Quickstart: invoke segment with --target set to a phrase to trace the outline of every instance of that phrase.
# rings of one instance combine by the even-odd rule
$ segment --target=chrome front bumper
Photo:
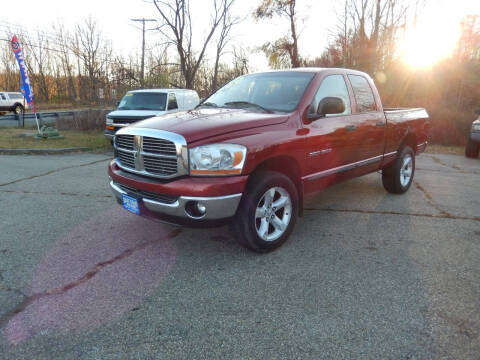
[[[141,198],[144,205],[151,212],[178,218],[194,220],[215,220],[226,219],[234,216],[236,212],[241,199],[242,193],[216,197],[193,197],[181,196],[173,203],[164,203],[146,198]],[[195,217],[190,215],[186,210],[187,204],[192,201],[199,202],[205,206],[206,210],[205,214],[203,216]],[[110,181],[110,187],[115,197],[120,201],[122,201],[122,194],[129,194],[113,182],[115,181]]]

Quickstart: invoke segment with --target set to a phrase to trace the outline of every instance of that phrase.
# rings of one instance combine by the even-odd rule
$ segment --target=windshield
[[[127,93],[123,98],[118,106],[118,110],[157,110],[164,111],[166,106],[167,93],[147,92],[137,92],[135,93]]]
[[[309,72],[272,72],[268,73],[255,74],[243,76],[233,80],[207,99],[201,106],[222,107],[247,107],[257,111],[265,110],[287,112],[293,111],[297,106],[314,74]]]

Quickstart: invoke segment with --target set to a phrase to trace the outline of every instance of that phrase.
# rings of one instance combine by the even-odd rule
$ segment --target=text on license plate
[[[132,197],[125,194],[122,194],[122,197],[123,207],[127,210],[138,215],[140,214],[140,212],[139,203],[137,199]]]

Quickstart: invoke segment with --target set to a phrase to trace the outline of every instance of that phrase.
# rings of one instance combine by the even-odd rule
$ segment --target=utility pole
[[[140,18],[138,19],[131,19],[132,21],[137,22],[142,22],[142,45],[141,66],[141,72],[140,81],[142,88],[144,85],[144,80],[145,60],[145,31],[146,33],[145,24],[147,22],[153,22],[157,20],[153,19]]]

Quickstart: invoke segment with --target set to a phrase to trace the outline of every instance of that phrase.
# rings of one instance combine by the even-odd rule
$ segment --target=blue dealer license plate
[[[125,194],[122,194],[122,197],[123,207],[127,210],[135,214],[139,215],[140,213],[139,203],[137,199],[132,197]]]

